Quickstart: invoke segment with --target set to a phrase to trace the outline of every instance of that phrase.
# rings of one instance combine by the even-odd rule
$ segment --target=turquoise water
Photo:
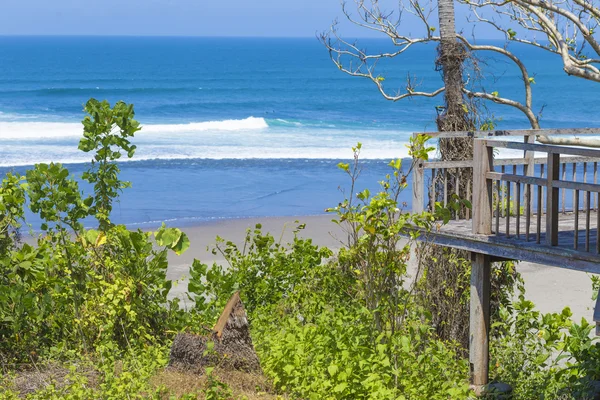
[[[337,187],[348,182],[334,164],[351,156],[350,147],[359,141],[363,143],[366,162],[361,182],[372,188],[386,171],[386,159],[407,156],[406,143],[411,132],[435,130],[435,108],[443,99],[416,99],[393,103],[383,100],[369,81],[345,76],[329,61],[327,51],[314,39],[53,37],[0,37],[0,172],[15,168],[20,171],[36,162],[60,161],[69,164],[76,175],[80,173],[89,156],[76,150],[84,102],[90,97],[134,103],[142,129],[135,140],[139,148],[134,161],[123,164],[123,176],[134,184],[124,195],[114,217],[119,221],[132,224],[153,224],[166,219],[177,225],[221,218],[276,215],[303,215],[320,213],[342,199]],[[513,51],[521,56],[535,77],[534,102],[536,109],[543,109],[541,121],[543,127],[599,126],[600,116],[594,111],[598,85],[563,75],[558,57],[516,46]],[[403,88],[407,74],[415,75],[425,91],[437,88],[442,80],[433,67],[435,47],[425,46],[409,51],[404,58],[380,66],[389,88]],[[517,70],[504,62],[484,58],[481,65],[493,71],[495,76],[480,83],[485,89],[522,100]],[[499,120],[499,128],[527,128],[527,120],[511,109],[491,105],[490,109]],[[374,51],[390,48],[386,41],[362,40],[361,46]]]

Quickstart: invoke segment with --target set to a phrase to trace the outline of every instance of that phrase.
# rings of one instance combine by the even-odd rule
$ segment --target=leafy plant
[[[553,398],[566,398],[591,399],[591,381],[599,379],[600,344],[595,339],[590,337],[592,327],[584,318],[578,325],[571,320],[572,314],[568,307],[563,309],[561,313],[551,313],[543,314],[535,310],[533,303],[525,299],[522,292],[518,299],[512,305],[500,307],[499,319],[492,324],[491,361],[491,372],[496,378],[512,385],[516,399]]]
[[[100,223],[100,230],[106,230],[110,224],[109,219],[113,201],[118,195],[119,191],[130,186],[130,183],[119,180],[118,176],[120,169],[115,161],[121,158],[124,152],[129,159],[134,156],[136,146],[131,144],[129,138],[141,129],[139,123],[133,118],[135,114],[133,107],[119,100],[112,109],[108,102],[91,99],[86,103],[84,110],[89,114],[82,122],[84,127],[84,137],[80,140],[79,149],[85,152],[95,151],[90,170],[83,174],[83,179],[94,185],[94,196],[90,211]]]
[[[23,176],[8,174],[0,187],[0,268],[0,353],[7,359],[29,361],[31,354],[57,353],[80,349],[89,352],[100,346],[113,346],[120,351],[130,347],[164,341],[168,336],[167,331],[177,329],[186,323],[176,301],[166,298],[172,283],[166,277],[168,250],[180,254],[189,247],[189,238],[178,229],[163,226],[155,232],[130,231],[124,226],[110,222],[110,212],[119,192],[128,185],[118,178],[119,169],[115,161],[124,153],[131,158],[135,149],[128,139],[140,128],[134,118],[133,106],[120,102],[111,108],[109,104],[91,99],[84,109],[90,114],[84,120],[84,137],[80,143],[81,150],[96,152],[91,167],[82,177],[94,185],[94,195],[84,196],[77,180],[59,163],[37,164]],[[36,245],[19,244],[15,231],[23,221],[25,204],[43,220]],[[97,219],[100,230],[85,230],[82,220],[91,216]]]

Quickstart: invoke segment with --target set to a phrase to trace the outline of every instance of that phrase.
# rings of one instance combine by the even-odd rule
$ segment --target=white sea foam
[[[82,127],[80,123],[39,122],[0,122],[0,140],[5,139],[10,139],[14,140],[27,139],[58,138],[80,136],[82,133]]]
[[[5,139],[17,140],[28,139],[56,139],[81,136],[83,129],[80,123],[76,122],[32,122],[0,121],[0,140]],[[245,131],[263,129],[270,127],[264,118],[249,117],[245,119],[234,119],[219,121],[196,122],[185,124],[151,124],[142,126],[142,132],[155,134],[168,133],[191,133],[200,132]]]
[[[262,148],[242,146],[229,147],[219,146],[206,146],[184,147],[175,146],[159,147],[140,146],[135,156],[131,161],[156,160],[174,160],[209,159],[215,160],[228,159],[324,159],[343,160],[351,158],[350,148],[321,148],[315,147],[302,149],[289,147],[269,148]],[[0,155],[0,167],[25,166],[40,163],[58,162],[75,164],[89,162],[91,158],[88,154],[69,150],[51,149],[42,146],[33,152],[26,148],[19,148],[13,147],[10,155]],[[396,146],[383,148],[371,147],[367,144],[363,144],[362,159],[384,159],[403,158],[408,156],[407,149],[400,142]],[[125,159],[120,159],[124,162],[131,160]]]
[[[248,117],[247,119],[211,121],[183,124],[167,124],[145,125],[144,124],[143,131],[147,133],[165,133],[188,132],[221,131],[235,131],[252,130],[268,128],[268,124],[264,118]]]
[[[82,136],[82,127],[81,123],[62,122],[34,122],[0,121],[0,140],[5,139],[17,140],[26,139],[58,138],[77,137]],[[143,125],[142,132],[155,134],[168,133],[191,133],[213,131],[213,132],[228,131],[243,131],[256,130],[268,128],[268,124],[264,118],[249,117],[245,119],[231,120],[211,121],[182,124],[153,124]]]
[[[410,132],[316,128],[294,128],[276,125],[270,126],[264,118],[249,117],[245,119],[178,124],[145,125],[132,141],[139,147],[133,160],[237,159],[347,159],[352,158],[351,147],[360,141],[363,145],[361,159],[389,159],[408,156],[406,145]],[[77,142],[82,133],[81,123],[49,122],[0,122],[0,167],[21,166],[44,162],[81,163],[90,161],[90,155],[77,150]]]

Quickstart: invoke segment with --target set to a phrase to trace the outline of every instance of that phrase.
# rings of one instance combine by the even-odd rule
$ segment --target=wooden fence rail
[[[599,205],[600,201],[600,185],[598,181],[598,165],[600,161],[600,150],[564,147],[483,139],[475,139],[476,143],[484,143],[487,149],[508,148],[539,153],[546,153],[546,157],[527,160],[523,158],[498,159],[491,155],[492,164],[484,177],[492,183],[492,205],[490,230],[481,233],[505,237],[517,240],[533,241],[553,246],[558,245],[560,231],[574,231],[571,246],[574,250],[593,251],[600,255],[600,236],[596,234],[600,221]],[[471,168],[478,155],[474,154],[474,160],[458,161],[436,161],[422,162],[414,169],[413,190],[413,211],[420,212],[426,207],[434,209],[436,201],[445,206],[460,184],[457,180],[460,174],[448,172]],[[471,214],[478,208],[474,204],[472,209],[467,209],[455,214],[455,219],[477,219]],[[473,204],[472,189],[467,182],[466,199]],[[479,167],[473,177],[482,171]],[[533,171],[533,176],[528,175],[528,171]]]

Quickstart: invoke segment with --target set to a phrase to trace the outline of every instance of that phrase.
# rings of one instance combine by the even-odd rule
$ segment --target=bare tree
[[[390,39],[394,50],[389,52],[370,53],[359,47],[358,43],[344,40],[338,32],[338,26],[335,22],[330,31],[321,35],[321,40],[329,51],[331,59],[343,73],[371,81],[384,98],[393,101],[444,96],[444,106],[436,121],[439,131],[471,131],[479,128],[477,103],[488,101],[514,107],[524,113],[533,128],[539,128],[538,120],[532,109],[531,96],[531,83],[526,69],[522,62],[505,48],[476,45],[455,31],[454,0],[408,0],[393,12],[384,11],[378,0],[354,0],[352,12],[347,3],[342,3],[343,13],[350,22],[363,28],[381,33]],[[462,294],[468,287],[464,272],[464,263],[458,260],[469,260],[469,255],[459,251],[436,246],[422,246],[418,250],[424,260],[430,261],[425,267],[428,277],[422,290],[423,302],[431,307],[434,322],[441,337],[459,341],[466,349],[468,345],[468,307],[462,303]],[[477,78],[479,71],[473,52],[492,52],[506,58],[517,66],[521,72],[524,90],[526,94],[524,103],[499,96],[498,93],[486,91]],[[388,78],[380,73],[378,67],[381,60],[396,59],[400,61],[407,51],[415,46],[437,45],[437,56],[434,67],[441,72],[442,82],[420,81],[418,77],[408,74],[405,84],[399,89],[391,89]],[[472,138],[458,138],[439,140],[439,152],[442,160],[463,160],[472,158]],[[472,179],[471,169],[445,169],[446,179],[450,187],[455,182],[460,182],[460,188],[447,187],[449,193],[458,192],[462,198],[468,198],[469,183]],[[408,18],[417,22],[420,29],[420,35],[404,33],[403,24]],[[448,296],[449,288],[456,295]]]
[[[504,46],[480,45],[460,34],[454,36],[469,51],[461,55],[455,51],[450,59],[462,62],[463,71],[461,92],[466,96],[463,100],[480,100],[513,107],[524,115],[532,129],[540,129],[538,117],[532,106],[532,78],[522,60],[509,50],[509,42],[516,42],[554,53],[562,60],[564,70],[567,74],[600,83],[600,9],[594,0],[456,0],[472,8],[468,20],[476,24],[485,24],[493,27],[504,35],[507,41]],[[394,11],[382,11],[380,0],[352,0],[356,11],[352,13],[347,3],[342,3],[343,15],[352,23],[367,29],[379,32],[389,37],[396,49],[392,52],[371,54],[360,48],[357,43],[346,41],[340,37],[335,23],[330,31],[321,35],[321,39],[328,49],[332,60],[340,70],[350,75],[361,77],[371,80],[385,99],[396,101],[408,98],[435,97],[449,90],[449,83],[457,76],[443,69],[449,59],[441,42],[455,28],[445,0],[402,0],[398,9]],[[386,78],[376,72],[378,64],[381,60],[399,57],[412,47],[432,42],[439,43],[440,56],[437,60],[441,67],[444,85],[426,91],[415,76],[409,76],[403,88],[392,90],[386,87]],[[494,53],[513,64],[520,72],[524,97],[524,101],[501,97],[494,91],[488,91],[473,78],[479,74],[487,76],[486,71],[479,70],[476,63],[472,63],[471,71],[464,71],[465,61],[477,59],[476,55],[483,52]],[[547,144],[574,145],[600,148],[600,139],[592,137],[554,137],[538,134],[535,140]],[[407,19],[418,20],[423,29],[417,34],[404,33],[402,21]],[[456,91],[452,89],[454,95],[445,94],[446,106],[445,114],[452,114],[452,99],[457,99]],[[438,9],[440,34],[436,35],[437,27],[433,18]],[[446,156],[444,149],[440,148],[441,159],[453,159]],[[471,112],[476,110],[465,101],[463,105]]]
[[[524,63],[505,47],[489,45],[480,45],[473,43],[463,35],[455,33],[454,2],[449,0],[408,0],[400,3],[400,8],[393,11],[383,11],[378,0],[353,0],[355,11],[353,13],[347,2],[342,3],[343,14],[351,23],[372,31],[380,32],[390,38],[395,50],[389,52],[371,53],[359,47],[358,42],[351,42],[342,38],[338,30],[338,23],[334,23],[329,31],[321,34],[320,38],[329,51],[331,59],[341,71],[349,75],[370,80],[386,100],[397,101],[410,98],[433,97],[445,93],[445,116],[456,113],[463,116],[468,112],[476,111],[468,107],[469,99],[478,99],[512,107],[520,111],[526,117],[531,128],[539,129],[538,118],[532,107],[531,79]],[[400,58],[412,47],[428,43],[438,44],[438,57],[436,63],[441,72],[444,85],[426,90],[420,87],[424,84],[415,76],[408,75],[404,87],[397,89],[388,89],[386,77],[378,73],[378,65],[382,60]],[[499,96],[495,91],[489,92],[474,78],[481,73],[473,53],[487,52],[499,55],[515,65],[521,73],[525,102]],[[408,19],[419,22],[421,29],[419,34],[404,33],[402,22]],[[457,129],[456,120],[453,129],[449,129],[453,124],[442,123],[438,117],[438,127],[442,130],[469,130]],[[472,68],[465,72],[465,61],[470,61]],[[438,12],[438,21],[434,21],[436,8]],[[438,25],[440,34],[436,35]]]
[[[478,24],[485,24],[494,28],[506,38],[507,43],[514,42],[530,46],[556,54],[561,59],[564,71],[569,75],[600,83],[600,34],[598,27],[600,20],[600,9],[597,5],[597,0],[559,0],[555,1],[533,0],[499,0],[457,0],[471,8],[470,20]],[[600,140],[596,138],[558,138],[538,135],[537,140],[541,143],[600,147]]]
[[[531,80],[524,64],[505,47],[475,44],[456,32],[455,23],[454,0],[405,0],[396,11],[384,11],[379,0],[353,0],[352,11],[347,3],[342,2],[342,9],[345,16],[351,23],[386,36],[391,40],[393,51],[372,53],[361,48],[358,43],[345,40],[338,32],[338,24],[334,23],[329,31],[319,37],[329,51],[330,58],[343,73],[371,81],[384,98],[393,101],[444,96],[444,109],[438,116],[436,121],[439,131],[470,131],[480,128],[480,117],[477,106],[482,102],[490,102],[513,107],[524,114],[532,128],[539,129],[538,119],[532,108]],[[466,349],[468,345],[468,307],[462,303],[462,293],[469,287],[465,277],[463,260],[469,260],[469,254],[436,246],[423,246],[418,251],[427,253],[422,259],[431,261],[425,266],[428,276],[422,294],[424,303],[431,307],[434,322],[441,337],[459,341]],[[378,67],[383,60],[396,59],[400,61],[412,47],[437,44],[436,70],[441,72],[442,82],[421,81],[409,73],[403,86],[397,89],[392,89],[387,78]],[[524,94],[524,102],[499,96],[496,91],[488,92],[478,78],[481,74],[475,54],[485,52],[496,54],[514,64],[520,72]],[[463,160],[472,158],[472,139],[468,138],[439,140],[439,151],[441,160]],[[468,183],[472,180],[471,170],[465,169],[445,169],[447,183],[460,182],[458,193],[463,198],[469,198]],[[419,35],[406,33],[403,24],[408,18],[417,22],[420,29]],[[448,192],[455,193],[457,188],[449,187]],[[449,297],[449,289],[454,295]]]

